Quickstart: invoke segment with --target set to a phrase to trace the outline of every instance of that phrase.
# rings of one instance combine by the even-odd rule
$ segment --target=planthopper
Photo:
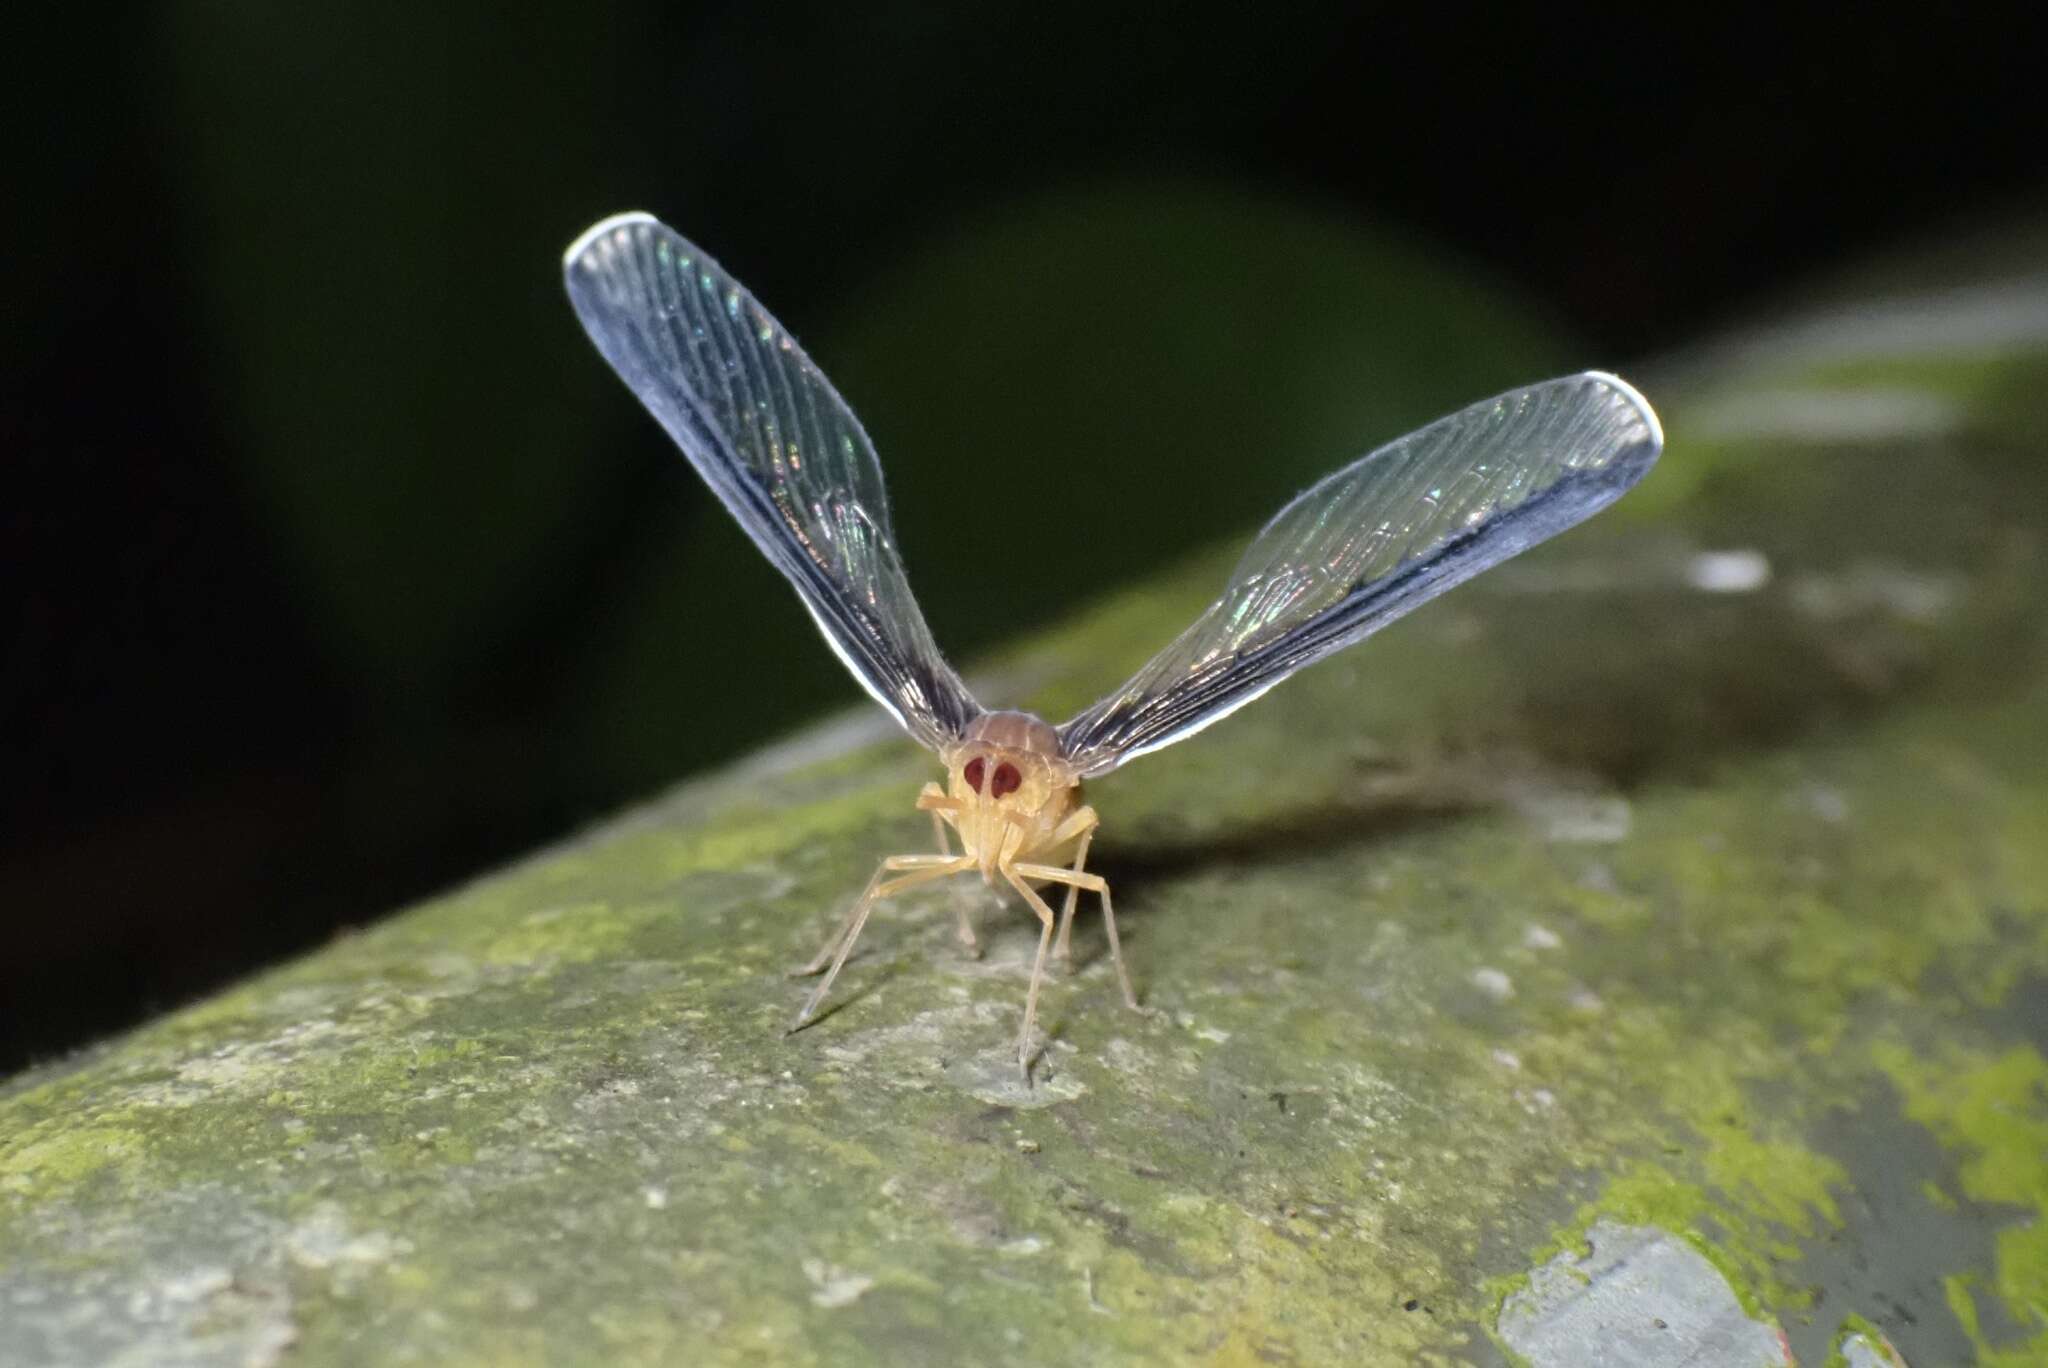
[[[775,567],[790,581],[831,647],[865,690],[944,765],[945,783],[926,783],[915,804],[932,815],[937,851],[887,856],[803,975],[823,974],[789,1030],[810,1023],[878,902],[921,884],[968,872],[1015,892],[1042,924],[1016,1048],[1028,1071],[1036,1007],[1049,952],[1066,958],[1079,894],[1098,897],[1123,1000],[1136,1009],[1106,880],[1086,867],[1099,816],[1082,798],[1082,784],[1214,724],[1303,668],[1367,636],[1455,585],[1595,514],[1642,478],[1662,449],[1660,423],[1643,396],[1616,376],[1591,371],[1526,386],[1474,404],[1374,450],[1324,478],[1283,507],[1254,538],[1213,603],[1128,682],[1057,727],[1031,713],[983,708],[939,651],[913,597],[896,547],[878,457],[855,414],[787,331],[708,255],[649,215],[629,212],[595,224],[564,255],[567,292],[592,341]],[[977,944],[963,909],[958,936],[971,949]],[[1065,890],[1057,916],[1044,895],[1049,887]]]

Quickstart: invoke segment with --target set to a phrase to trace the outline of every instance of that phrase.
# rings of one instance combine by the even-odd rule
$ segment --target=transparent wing
[[[563,260],[567,289],[576,313],[597,348],[664,428],[768,559],[790,580],[825,636],[855,677],[916,739],[937,750],[952,742],[982,710],[937,649],[908,586],[894,542],[880,466],[871,443],[854,414],[787,331],[705,253],[647,214],[623,214],[596,224],[570,247]]]
[[[1439,420],[1370,453],[1310,488],[1282,509],[1250,544],[1220,596],[1194,624],[1119,689],[1058,729],[1064,752],[1084,777],[1106,773],[1125,761],[1188,736],[1242,706],[1302,668],[1369,635],[1445,590],[1579,522],[1618,498],[1649,469],[1662,447],[1662,432],[1649,404],[1614,375],[1590,372],[1511,391]]]

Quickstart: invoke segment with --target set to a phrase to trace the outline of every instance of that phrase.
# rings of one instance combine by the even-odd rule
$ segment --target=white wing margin
[[[1286,505],[1250,544],[1219,597],[1200,618],[1123,686],[1059,728],[1062,749],[1082,777],[1094,776],[1199,731],[1316,661],[1362,639],[1457,584],[1586,519],[1619,497],[1645,474],[1662,450],[1662,429],[1646,399],[1610,373],[1588,372],[1503,393],[1412,432],[1327,477]]]
[[[708,255],[649,215],[629,212],[589,228],[564,254],[565,282],[574,310],[599,351],[669,434],[768,559],[789,579],[832,647],[860,683],[920,742],[936,750],[951,744],[982,710],[939,652],[912,594],[895,546],[881,470],[873,447],[855,415],[790,334]]]

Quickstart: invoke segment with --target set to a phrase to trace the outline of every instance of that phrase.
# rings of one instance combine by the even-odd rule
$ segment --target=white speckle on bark
[[[1848,818],[1848,809],[1846,800],[1839,790],[1825,785],[1815,784],[1806,788],[1803,793],[1806,806],[1815,815],[1832,824],[1840,824]]]
[[[200,1301],[232,1286],[233,1276],[228,1268],[220,1266],[200,1266],[165,1280],[157,1290],[166,1301],[190,1303]]]
[[[1693,589],[1713,593],[1749,593],[1762,588],[1770,582],[1772,571],[1768,558],[1760,551],[1752,549],[1723,550],[1696,553],[1686,564],[1685,580]]]
[[[306,1269],[347,1271],[386,1263],[410,1250],[410,1244],[382,1232],[351,1234],[340,1206],[323,1202],[307,1218],[292,1226],[285,1234],[284,1251],[292,1262]]]
[[[875,1285],[872,1278],[857,1274],[815,1258],[808,1258],[802,1261],[802,1270],[815,1289],[810,1297],[814,1305],[829,1309],[848,1306]]]
[[[1504,797],[1544,841],[1561,844],[1614,844],[1626,838],[1632,829],[1632,809],[1628,800],[1619,794],[1607,793],[1535,776],[1522,776],[1506,783]]]

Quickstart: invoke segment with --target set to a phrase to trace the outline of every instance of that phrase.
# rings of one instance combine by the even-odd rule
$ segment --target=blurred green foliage
[[[460,687],[459,676],[517,628],[613,477],[587,457],[603,421],[562,378],[570,347],[548,343],[565,329],[552,263],[574,225],[535,222],[535,189],[522,169],[576,165],[592,132],[576,105],[590,99],[601,63],[561,45],[592,41],[596,27],[550,27],[554,80],[486,90],[483,73],[521,60],[516,20],[491,29],[428,8],[394,31],[370,8],[317,13],[236,5],[173,10],[166,35],[187,165],[191,242],[214,332],[200,343],[222,352],[238,411],[227,416],[233,455],[332,663],[381,711],[427,723]]]

